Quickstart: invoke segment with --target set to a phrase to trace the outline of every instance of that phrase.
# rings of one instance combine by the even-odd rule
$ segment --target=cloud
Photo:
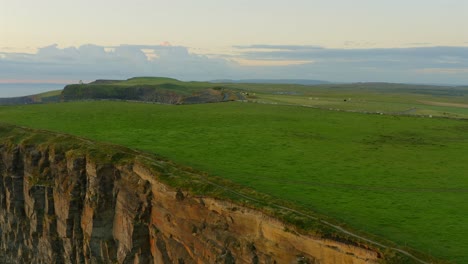
[[[240,66],[290,66],[294,65],[309,64],[314,62],[312,61],[304,61],[294,60],[290,61],[282,60],[274,61],[276,60],[251,60],[235,59],[236,62],[240,64]]]
[[[467,74],[468,72],[468,68],[423,68],[425,69],[420,69],[416,70],[417,72],[425,74]]]
[[[263,44],[259,44],[257,45],[241,45],[233,46],[234,48],[241,49],[246,49],[275,50],[290,50],[288,51],[297,50],[311,50],[324,49],[324,48],[320,46],[306,45],[273,45]]]
[[[331,49],[312,46],[287,46],[254,45],[250,46],[242,46],[238,48],[240,60],[247,61],[309,61],[314,62],[301,65],[292,65],[283,69],[283,74],[288,73],[296,76],[301,74],[302,79],[309,76],[332,81],[381,81],[396,82],[441,83],[468,84],[468,77],[463,69],[468,68],[468,47],[446,47],[442,46],[426,47],[386,48],[363,48]],[[427,69],[431,69],[438,75],[429,75]]]
[[[102,46],[91,44],[74,47],[61,48],[55,44],[38,49],[35,54],[6,52],[0,52],[0,80],[66,80],[123,79],[136,76],[164,76],[187,80],[238,79],[260,78],[265,79],[317,79],[340,82],[349,82],[372,81],[459,84],[468,84],[468,47],[418,47],[377,49],[373,48],[360,49],[354,48],[336,49],[307,45],[269,45],[265,44],[241,46],[234,46],[235,52],[228,54],[202,55],[191,49],[181,46],[173,46],[168,43],[157,45],[132,45]]]
[[[391,59],[389,60],[402,59],[425,59],[444,56],[468,58],[468,47],[423,47],[401,48],[394,48],[354,49],[333,49],[319,48],[311,46],[287,46],[288,48],[273,51],[265,50],[245,51],[241,53],[242,58],[259,59],[283,59],[287,60],[298,59],[319,59],[360,60]]]
[[[50,79],[91,80],[101,78],[126,78],[145,75],[158,76],[168,76],[183,79],[193,79],[198,80],[216,78],[229,68],[230,61],[223,59],[216,59],[201,55],[190,53],[186,47],[178,46],[171,46],[164,43],[160,45],[124,45],[107,47],[90,44],[74,47],[60,48],[55,44],[41,48],[34,54],[0,52],[0,79]]]
[[[431,46],[432,45],[433,47],[433,43],[425,42],[414,42],[410,43],[406,43],[405,45],[410,46],[414,46],[418,47],[423,46],[429,46],[427,45]]]

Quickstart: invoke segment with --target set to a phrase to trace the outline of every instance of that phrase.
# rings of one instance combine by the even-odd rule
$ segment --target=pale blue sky
[[[41,0],[0,0],[0,46],[16,48],[36,48],[56,43],[60,46],[77,46],[89,43],[102,45],[137,44],[152,45],[167,41],[173,44],[195,48],[213,50],[226,49],[233,45],[267,44],[314,45],[329,47],[399,47],[423,43],[431,45],[468,45],[468,34],[466,28],[468,21],[468,1],[464,0],[291,0],[158,0]]]
[[[467,83],[468,59],[466,52],[468,45],[468,0],[303,0],[174,0],[134,0],[130,1],[108,0],[0,0],[0,70],[0,80],[35,79],[73,80],[79,76],[83,79],[91,79],[97,77],[124,77],[134,75],[158,75],[165,74],[184,79],[268,77],[289,78],[311,78],[341,81],[363,81],[440,82]],[[416,50],[408,47],[465,47],[461,49],[430,49],[425,56],[413,55]],[[92,74],[85,72],[94,61],[96,69],[104,64],[111,64],[118,68],[114,72],[93,70]],[[193,67],[206,70],[201,72],[187,70],[179,63],[188,61]],[[147,46],[145,51],[148,61],[139,60],[143,57],[139,49]],[[178,48],[166,49],[159,45],[166,42]],[[319,53],[311,51],[311,47],[320,47],[326,50]],[[63,64],[71,70],[77,74],[65,74]],[[389,69],[388,61],[400,62]],[[299,52],[297,46],[307,46],[306,51]],[[130,50],[122,48],[124,44],[132,45]],[[110,52],[116,48],[120,47],[117,52]],[[403,47],[403,52],[394,50]],[[120,63],[119,67],[115,66],[116,60]],[[88,47],[95,47],[92,52]]]

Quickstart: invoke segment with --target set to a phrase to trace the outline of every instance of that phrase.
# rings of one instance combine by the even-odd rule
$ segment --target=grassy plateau
[[[186,82],[168,78],[140,77],[126,80],[98,80],[89,84],[68,85],[63,91],[55,91],[4,102],[16,104],[86,100],[78,102],[0,107],[0,122],[67,133],[142,150],[160,155],[177,162],[256,190],[292,205],[307,213],[322,217],[377,240],[424,253],[456,263],[468,263],[468,212],[468,206],[462,202],[468,200],[468,165],[465,158],[468,153],[468,87],[460,87],[375,83],[302,85],[284,84]],[[191,96],[199,96],[188,105],[143,104],[124,100],[141,100],[149,102],[179,104]],[[213,94],[228,94],[222,100],[242,100],[243,102],[200,104],[214,100]],[[120,101],[101,101],[106,98]]]
[[[295,106],[235,102],[191,105],[170,105],[101,101],[47,104],[0,107],[0,122],[73,134],[96,140],[118,144],[158,154],[175,161],[232,181],[297,205],[304,210],[332,218],[346,226],[421,252],[455,263],[468,263],[468,190],[468,120],[354,113]]]

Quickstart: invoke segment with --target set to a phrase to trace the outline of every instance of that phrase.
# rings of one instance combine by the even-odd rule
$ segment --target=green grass
[[[418,102],[417,98],[412,97],[413,101],[409,102],[401,102],[398,97],[394,98],[379,98],[376,96],[372,98],[355,94],[351,97],[347,97],[345,102],[343,96],[313,97],[309,96],[279,95],[264,94],[253,100],[258,103],[275,104],[296,105],[307,106],[317,108],[339,110],[347,111],[364,112],[393,114],[408,115],[433,116],[468,119],[468,108],[449,106],[437,106],[425,104],[422,98]]]
[[[362,112],[380,112],[390,114],[419,115],[427,115],[457,118],[468,118],[468,108],[453,106],[436,106],[429,104],[433,101],[443,103],[459,103],[468,106],[468,101],[464,101],[460,102],[460,98],[435,98],[431,96],[421,95],[392,94],[364,93],[357,92],[350,94],[346,94],[334,92],[326,92],[320,93],[317,92],[306,95],[290,95],[268,94],[257,94],[253,101],[262,103],[283,104],[308,106],[318,108]]]
[[[468,122],[463,120],[362,114],[330,111],[294,106],[230,103],[175,106],[117,102],[78,102],[72,103],[6,107],[0,107],[0,121],[25,126],[69,133],[97,140],[115,143],[159,154],[177,162],[223,177],[237,183],[294,203],[307,210],[331,217],[357,230],[361,230],[432,255],[458,263],[468,263],[468,220],[468,182],[466,157],[468,153]]]
[[[206,82],[186,82],[175,79],[163,77],[136,77],[125,80],[117,81],[103,84],[109,86],[131,87],[140,86],[147,86],[164,87],[164,85],[168,85],[169,89],[176,89],[176,91],[184,93],[192,92],[214,87],[219,86],[218,84]],[[95,84],[91,83],[91,85],[97,85],[101,86],[102,84],[98,83]]]
[[[172,84],[179,85],[188,87],[199,88],[205,88],[217,86],[217,84],[210,83],[206,82],[186,82],[171,78],[161,77],[136,77],[134,78],[130,78],[130,79],[118,82],[116,84],[124,86],[145,85],[151,85]]]
[[[34,95],[35,96],[39,98],[45,98],[49,97],[58,96],[61,94],[62,90],[52,90],[54,91],[50,91]]]
[[[461,118],[468,118],[467,105],[468,107],[468,87],[452,87],[421,85],[417,85],[382,83],[356,83],[352,84],[330,84],[306,86],[300,85],[270,84],[223,84],[229,88],[241,89],[255,95],[249,100],[265,103],[302,105],[327,109],[336,109],[348,111],[373,112],[380,112],[394,114],[428,115]],[[431,102],[460,104],[465,105],[465,108],[458,106],[447,106],[435,110]]]
[[[232,91],[241,91],[249,93],[248,100],[256,102],[269,104],[300,105],[318,108],[362,112],[380,112],[392,114],[439,116],[457,118],[468,118],[468,87],[458,87],[380,83],[328,84],[317,85],[271,84],[225,83],[193,82],[185,82],[170,78],[158,77],[137,77],[126,80],[100,80],[84,85],[68,85],[63,92],[63,98],[68,101],[87,99],[108,99],[141,100],[145,93],[149,93],[148,89],[155,89],[161,92],[177,94],[183,96],[188,96],[201,91],[212,88],[226,89]],[[436,106],[444,103],[444,107]]]

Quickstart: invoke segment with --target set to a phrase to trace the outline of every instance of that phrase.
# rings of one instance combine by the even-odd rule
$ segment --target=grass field
[[[34,102],[39,103],[66,101],[101,99],[111,99],[154,101],[163,95],[151,94],[148,89],[152,88],[167,96],[172,95],[178,95],[182,97],[188,97],[213,89],[245,94],[247,101],[268,104],[297,105],[332,110],[372,113],[381,113],[403,115],[439,116],[454,118],[468,118],[468,87],[461,87],[379,83],[324,84],[312,85],[284,84],[238,83],[185,82],[176,79],[161,77],[137,77],[126,80],[100,80],[87,84],[76,84],[67,86],[61,95],[61,91],[55,91],[32,96]],[[31,103],[19,100],[16,104]],[[241,97],[235,96],[229,100],[237,100]],[[184,100],[174,100],[180,103]]]
[[[319,85],[310,86],[288,85],[283,84],[279,85],[268,86],[259,84],[246,84],[242,86],[239,85],[232,87],[248,91],[255,92],[255,96],[249,100],[262,103],[297,105],[308,106],[318,108],[348,111],[382,113],[406,115],[412,115],[439,116],[455,118],[468,118],[468,88],[464,87],[453,88],[449,87],[403,85],[393,84],[384,84],[380,83],[372,84],[366,84]]]
[[[281,199],[293,202],[305,209],[331,217],[351,227],[395,242],[455,263],[468,263],[468,203],[468,164],[466,160],[468,152],[468,121],[463,120],[366,114],[331,111],[294,106],[242,103],[229,103],[174,106],[123,102],[76,102],[52,104],[0,107],[0,122],[69,133],[97,140],[115,143],[159,154],[177,162],[223,177]]]

